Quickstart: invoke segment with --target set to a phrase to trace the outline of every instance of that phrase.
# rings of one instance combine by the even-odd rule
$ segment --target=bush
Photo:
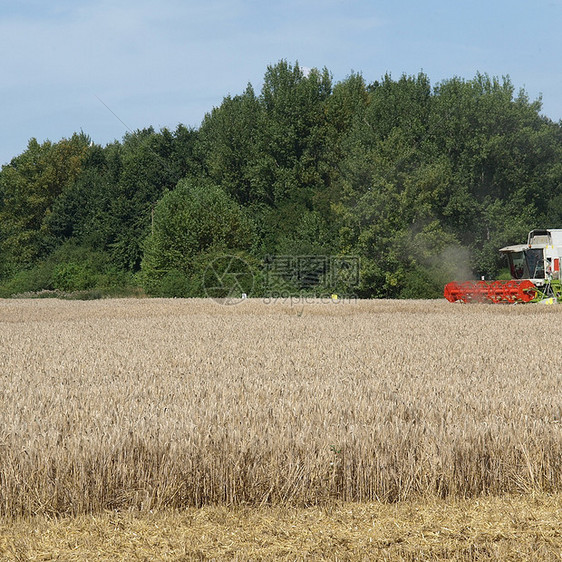
[[[55,289],[66,291],[73,291],[89,289],[95,285],[97,280],[95,271],[92,270],[90,264],[86,263],[81,264],[71,263],[66,263],[56,266],[53,277],[53,282]]]
[[[166,194],[156,206],[154,214],[154,231],[145,241],[143,258],[141,266],[143,287],[150,294],[160,296],[201,296],[202,274],[211,255],[230,255],[242,250],[250,250],[255,239],[254,225],[246,215],[244,210],[220,187],[203,182],[198,184],[183,179],[178,185],[176,189]]]
[[[54,291],[56,296],[77,292],[98,291],[94,294],[118,296],[135,292],[137,281],[134,275],[119,268],[113,264],[108,254],[85,247],[69,244],[65,244],[55,251],[45,260],[37,264],[32,268],[20,271],[0,284],[0,297],[6,298],[15,295],[28,295]]]
[[[440,272],[420,267],[417,268],[405,274],[403,282],[404,286],[400,293],[400,298],[407,299],[433,299],[443,297],[443,292],[444,284],[440,279],[441,277]]]
[[[46,263],[41,263],[31,269],[22,270],[17,273],[0,285],[0,298],[7,298],[15,294],[36,292],[44,290],[50,290],[54,289],[52,278],[52,267]]]
[[[156,286],[154,287],[155,291],[155,296],[168,298],[173,297],[186,297],[190,296],[190,289],[188,280],[185,274],[175,269],[173,269],[165,273]]]

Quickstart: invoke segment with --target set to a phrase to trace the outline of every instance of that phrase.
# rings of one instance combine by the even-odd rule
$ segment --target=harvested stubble
[[[391,504],[372,503],[342,503],[304,508],[273,506],[252,508],[215,506],[154,513],[107,513],[56,518],[44,517],[0,522],[0,560],[19,560],[110,561],[151,560],[185,562],[193,560],[232,561],[286,560],[381,561],[505,561],[559,560],[562,549],[561,523],[562,495],[528,495],[521,497],[490,497],[467,500],[409,501]]]
[[[204,300],[6,301],[0,304],[0,515],[77,514],[106,510],[180,508],[205,505],[317,505],[332,501],[401,500],[417,497],[464,497],[479,494],[562,491],[561,360],[556,338],[562,307],[462,305],[431,301],[379,301],[339,303],[270,303],[248,300],[231,307]]]

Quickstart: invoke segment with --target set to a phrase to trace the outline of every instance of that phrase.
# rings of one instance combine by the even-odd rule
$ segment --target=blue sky
[[[198,128],[206,112],[219,105],[225,95],[242,93],[249,81],[259,92],[266,67],[283,59],[307,67],[328,68],[337,82],[354,71],[362,73],[368,83],[389,72],[393,77],[425,71],[433,84],[455,76],[471,79],[478,71],[495,76],[509,75],[516,89],[525,88],[532,100],[542,94],[544,114],[555,121],[562,119],[562,0],[467,0],[463,2],[427,0],[279,0],[275,2],[252,0],[111,0],[0,0],[0,165],[24,151],[30,138],[55,141],[81,130],[102,146],[122,137],[127,130],[120,120],[133,130],[147,126],[175,128],[178,122]]]

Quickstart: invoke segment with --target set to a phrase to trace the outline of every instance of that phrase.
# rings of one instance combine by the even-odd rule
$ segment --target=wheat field
[[[250,299],[231,307],[204,300],[125,299],[81,302],[49,300],[2,300],[0,306],[0,514],[5,518],[42,515],[70,515],[131,510],[143,512],[205,506],[323,506],[333,502],[400,501],[424,498],[466,498],[488,495],[562,492],[562,363],[557,326],[562,317],[562,307],[526,306],[454,305],[440,301],[281,301],[268,303]]]

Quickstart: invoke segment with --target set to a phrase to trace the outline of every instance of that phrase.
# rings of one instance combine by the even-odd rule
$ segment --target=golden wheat
[[[84,301],[0,300],[0,515],[70,514],[129,509],[149,510],[213,504],[236,505],[317,505],[331,501],[400,500],[416,497],[464,497],[484,494],[562,491],[562,392],[560,381],[562,358],[557,343],[562,307],[525,306],[455,305],[439,301],[279,302],[245,301],[234,307],[203,300],[143,300]]]

